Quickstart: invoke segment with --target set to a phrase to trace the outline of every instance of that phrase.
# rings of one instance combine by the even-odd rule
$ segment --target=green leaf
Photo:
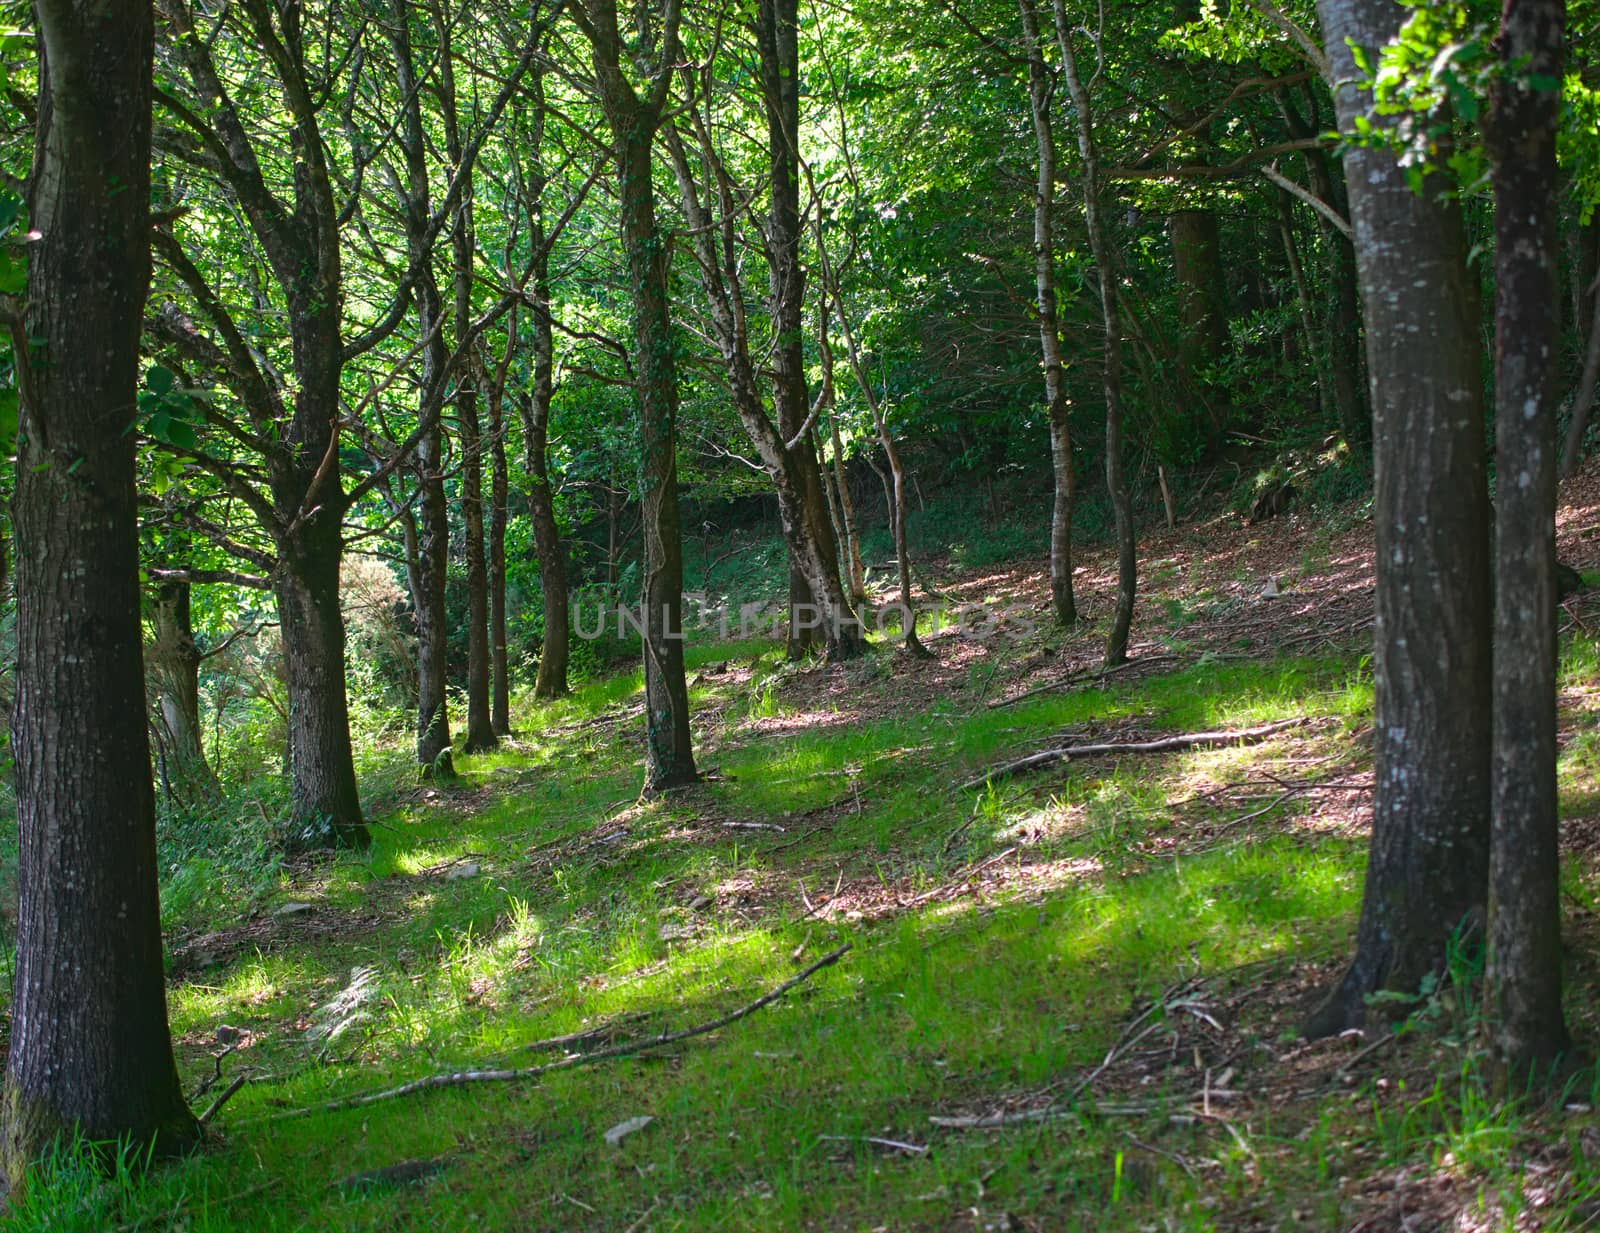
[[[146,387],[158,396],[163,396],[169,393],[176,384],[175,374],[164,366],[157,364],[150,367],[146,374]]]

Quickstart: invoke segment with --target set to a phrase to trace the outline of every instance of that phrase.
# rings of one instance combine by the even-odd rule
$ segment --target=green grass
[[[1024,1228],[1230,1228],[1248,1212],[1304,1210],[1306,1228],[1349,1224],[1343,1177],[1395,1166],[1462,1177],[1506,1229],[1540,1182],[1527,1171],[1529,1123],[1490,1100],[1437,1024],[1425,1032],[1452,1060],[1420,1094],[1370,1082],[1228,1122],[1171,1124],[1189,1089],[1164,1071],[1133,1093],[1150,1108],[1131,1119],[1100,1110],[1129,1093],[1089,1091],[1057,1120],[972,1133],[934,1129],[929,1116],[985,1112],[1053,1086],[1059,1094],[1099,1064],[1144,1001],[1191,974],[1265,982],[1344,952],[1357,905],[1364,848],[1358,837],[1307,830],[1307,801],[1286,799],[1245,829],[1221,830],[1242,809],[1195,799],[1195,783],[1240,780],[1283,752],[1272,744],[1084,766],[962,790],[957,783],[1087,725],[1177,732],[1312,717],[1296,751],[1358,768],[1366,756],[1351,733],[1371,718],[1371,672],[1353,657],[1210,661],[1141,682],[1102,684],[993,710],[958,696],[864,715],[818,709],[765,642],[696,644],[688,653],[714,779],[686,796],[639,805],[638,718],[594,723],[638,704],[637,672],[591,682],[559,704],[518,706],[518,741],[488,756],[458,758],[460,781],[422,791],[406,773],[403,741],[376,759],[381,810],[371,852],[298,869],[201,858],[196,834],[165,834],[167,918],[172,936],[234,931],[243,943],[169,987],[185,1087],[207,1077],[219,1024],[251,1034],[222,1068],[258,1076],[220,1113],[210,1145],[191,1159],[104,1179],[70,1151],[50,1163],[0,1224],[14,1230],[918,1229]],[[527,1044],[618,1020],[623,1034],[683,1029],[744,1004],[845,943],[852,951],[772,1008],[679,1046],[521,1082],[470,1086],[339,1112],[286,1117],[333,1099],[442,1070],[550,1060]],[[976,895],[959,891],[965,871],[1022,843],[1034,876]],[[445,1162],[424,1185],[338,1188],[339,1179],[409,1160]],[[1297,1010],[1269,1007],[1240,1030],[1249,1049],[1284,1050]],[[1593,1197],[1584,1155],[1564,1173],[1566,1211]],[[1567,754],[1574,792],[1599,759],[1591,734]],[[1587,642],[1567,654],[1568,682],[1589,679],[1600,658]],[[602,1141],[606,1129],[639,1114],[655,1121],[614,1148]],[[847,901],[823,920],[804,906],[825,904],[837,879]],[[914,1156],[872,1146],[872,1137],[928,1148]],[[886,654],[862,673],[893,672]]]

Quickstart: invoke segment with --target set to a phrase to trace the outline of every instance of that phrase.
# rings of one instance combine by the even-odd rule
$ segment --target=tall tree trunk
[[[416,561],[411,580],[417,639],[417,758],[425,776],[445,778],[453,775],[452,738],[448,707],[448,636],[447,591],[450,527],[444,479],[444,443],[440,417],[449,377],[449,348],[445,337],[441,296],[429,254],[430,189],[420,87],[416,77],[408,21],[398,20],[390,27],[398,84],[405,105],[399,137],[407,178],[401,192],[409,259],[419,270],[414,298],[419,336],[425,339],[417,413],[423,428],[410,465],[417,481]]]
[[[769,259],[769,313],[777,337],[771,356],[773,399],[784,464],[796,507],[784,521],[796,523],[790,533],[791,569],[790,639],[792,655],[820,637],[830,660],[849,659],[865,651],[865,637],[840,578],[838,547],[828,515],[819,462],[807,430],[811,417],[804,356],[805,310],[805,271],[801,259],[803,223],[800,207],[800,74],[798,44],[798,0],[760,0],[756,26],[766,120],[771,200],[766,236]],[[809,605],[816,624],[796,619],[797,604]]]
[[[445,778],[453,774],[452,737],[448,708],[448,620],[446,598],[449,550],[449,518],[443,476],[443,435],[436,421],[418,442],[413,467],[419,489],[417,521],[417,568],[412,602],[417,630],[417,759],[426,774]],[[428,298],[419,286],[419,304]],[[442,388],[432,396],[442,397]],[[418,282],[432,281],[429,275]],[[425,374],[424,389],[430,384]]]
[[[221,796],[221,786],[207,760],[203,749],[198,679],[202,656],[193,634],[190,583],[184,579],[156,583],[149,600],[153,638],[146,652],[148,678],[154,687],[166,781],[187,796],[201,800],[215,800]]]
[[[137,392],[142,315],[149,279],[152,11],[137,0],[38,0],[40,99],[32,177],[28,187],[29,221],[39,238],[30,247],[26,317],[10,326],[21,387],[19,454],[12,513],[17,543],[17,694],[11,717],[19,832],[17,960],[11,1039],[3,1092],[3,1165],[12,1187],[21,1186],[29,1165],[64,1135],[179,1151],[199,1135],[179,1088],[166,1011],[157,886],[154,797],[144,705],[135,484],[135,440],[126,425]]]
[[[1549,1064],[1569,1045],[1563,1017],[1557,798],[1556,502],[1555,362],[1560,342],[1559,206],[1556,149],[1564,50],[1565,0],[1505,0],[1497,46],[1503,75],[1493,86],[1487,131],[1493,159],[1496,247],[1496,498],[1492,806],[1486,1018],[1493,1054],[1514,1087],[1523,1087],[1535,1068]]]
[[[486,752],[499,744],[492,722],[490,695],[488,571],[485,546],[482,488],[482,445],[478,411],[478,371],[474,371],[457,387],[456,404],[463,456],[461,481],[468,601],[468,677],[467,730],[463,747],[466,753]]]
[[[544,271],[536,273],[533,315],[533,383],[520,404],[523,434],[524,466],[529,482],[529,511],[540,575],[544,624],[541,654],[534,691],[535,698],[550,699],[567,694],[570,635],[569,595],[564,552],[555,515],[554,496],[548,465],[548,423],[554,388],[554,355],[551,311]],[[608,563],[615,558],[615,502],[609,505],[612,547]]]
[[[1037,309],[1048,422],[1050,426],[1055,487],[1051,530],[1050,575],[1052,602],[1057,620],[1068,625],[1078,619],[1073,582],[1072,516],[1075,497],[1075,474],[1071,454],[1070,415],[1056,299],[1054,228],[1054,200],[1056,188],[1056,147],[1051,115],[1053,83],[1045,57],[1035,0],[1018,0],[1028,49],[1030,109],[1036,138],[1038,174],[1035,191],[1033,239]]]
[[[1376,793],[1362,913],[1352,963],[1306,1027],[1312,1036],[1337,1032],[1365,1021],[1365,996],[1384,989],[1414,993],[1425,976],[1440,969],[1457,930],[1481,923],[1487,891],[1491,690],[1488,534],[1478,300],[1459,209],[1432,184],[1416,195],[1391,152],[1351,143],[1344,154],[1364,312],[1374,423],[1377,559],[1376,612]],[[1350,133],[1367,110],[1349,44],[1376,49],[1396,34],[1407,10],[1393,0],[1318,0],[1342,132]]]
[[[844,571],[847,588],[852,604],[859,605],[866,601],[865,573],[861,552],[859,531],[843,453],[838,411],[834,395],[834,359],[828,327],[827,290],[824,286],[817,303],[818,348],[821,371],[823,407],[828,411],[834,495],[838,505],[838,533],[836,537],[845,554]]]
[[[1316,370],[1319,405],[1325,415],[1336,415],[1332,375],[1327,355],[1320,346],[1314,319],[1312,293],[1307,280],[1296,233],[1291,196],[1281,189],[1277,195],[1279,229],[1286,262],[1294,288],[1296,309],[1300,322],[1304,354],[1311,358]]]
[[[1137,586],[1136,542],[1131,500],[1124,473],[1122,435],[1121,329],[1116,287],[1115,264],[1105,235],[1101,211],[1101,181],[1089,95],[1078,66],[1071,23],[1062,0],[1053,0],[1053,15],[1062,58],[1062,67],[1075,117],[1082,172],[1085,217],[1091,254],[1096,268],[1103,327],[1102,387],[1105,406],[1105,474],[1114,516],[1118,554],[1118,587],[1111,627],[1107,636],[1105,661],[1108,666],[1125,661]]]
[[[1331,397],[1337,425],[1347,444],[1354,450],[1366,450],[1372,438],[1371,414],[1362,385],[1362,327],[1355,251],[1351,240],[1319,212],[1316,216],[1332,292],[1323,315],[1323,348],[1328,358]],[[1310,190],[1342,216],[1348,217],[1349,205],[1342,176],[1326,150],[1318,148],[1303,152]],[[1305,95],[1312,112],[1309,122],[1301,116],[1284,93],[1277,98],[1291,136],[1303,138],[1314,136],[1324,127],[1313,88],[1307,83]]]
[[[511,736],[509,705],[509,676],[507,636],[505,540],[508,516],[508,475],[505,442],[506,423],[504,413],[505,376],[503,372],[486,392],[489,453],[491,462],[490,511],[488,534],[489,628],[491,671],[491,720],[495,733],[500,736]],[[507,337],[508,359],[516,341],[512,331]]]
[[[682,629],[682,554],[676,455],[677,375],[668,286],[670,253],[656,220],[651,150],[661,122],[679,48],[680,9],[675,0],[664,0],[654,48],[658,66],[645,97],[637,95],[621,65],[625,57],[638,59],[623,47],[615,5],[608,0],[578,0],[569,11],[590,43],[594,73],[611,138],[611,153],[617,175],[621,238],[628,269],[632,306],[632,327],[640,433],[640,479],[644,557],[642,641],[646,705],[646,794],[656,794],[698,781],[693,754]]]
[[[656,223],[650,141],[628,118],[614,121],[623,242],[630,276],[640,412],[641,458],[640,480],[644,538],[643,641],[647,732],[646,791],[653,794],[696,782],[682,639],[682,555],[676,455],[677,378],[667,284],[667,253]]]
[[[467,621],[468,662],[466,731],[462,747],[465,753],[485,752],[499,745],[491,715],[488,575],[484,532],[482,456],[479,410],[480,364],[475,353],[456,374],[455,407],[462,448],[461,501],[468,604]],[[469,172],[459,196],[451,228],[454,286],[453,323],[457,345],[467,338],[472,326],[472,295],[475,248],[473,187]],[[453,51],[448,44],[450,33],[441,26],[440,37],[443,48],[439,64],[439,81],[447,154],[452,167],[462,166],[464,154],[457,110]]]
[[[830,286],[846,346],[846,353],[852,373],[870,411],[887,464],[885,486],[891,533],[896,553],[904,650],[913,658],[932,658],[932,653],[921,644],[917,634],[917,616],[913,593],[906,528],[907,503],[905,470],[881,403],[870,382],[853,328],[844,311],[840,291],[836,283]],[[824,257],[824,278],[830,277],[828,263]]]
[[[1177,209],[1168,219],[1181,332],[1178,356],[1183,379],[1190,388],[1204,393],[1204,403],[1210,413],[1210,423],[1205,425],[1205,437],[1214,445],[1228,432],[1229,392],[1204,375],[1225,353],[1228,340],[1226,290],[1223,278],[1220,230],[1215,210],[1200,208]]]
[[[286,671],[292,809],[283,845],[291,852],[334,847],[365,847],[371,839],[362,817],[350,739],[345,666],[345,635],[339,588],[342,536],[338,509],[322,509],[305,521],[298,535],[281,550],[282,566],[275,582]],[[296,487],[309,491],[311,478],[305,475]]]
[[[1565,478],[1575,471],[1581,458],[1583,444],[1597,389],[1600,389],[1600,274],[1590,275],[1593,286],[1585,283],[1580,300],[1588,305],[1587,330],[1579,335],[1585,339],[1583,366],[1578,386],[1574,396],[1570,421],[1560,465],[1560,475]],[[1590,232],[1600,231],[1600,216],[1591,222]]]

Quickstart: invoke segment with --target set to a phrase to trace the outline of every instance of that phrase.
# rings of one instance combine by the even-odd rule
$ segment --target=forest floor
[[[1400,1007],[1401,1031],[1304,1043],[1296,1027],[1351,945],[1371,800],[1371,526],[1355,509],[1291,514],[1251,528],[1232,515],[1147,536],[1132,664],[1095,674],[1112,581],[1105,552],[1086,552],[1077,585],[1089,619],[1068,633],[1049,625],[1040,563],[966,571],[929,564],[930,587],[1013,618],[982,640],[949,628],[926,639],[935,659],[914,661],[886,646],[849,665],[789,665],[771,641],[694,641],[689,652],[702,786],[660,802],[638,803],[641,739],[638,673],[599,680],[558,704],[518,708],[519,736],[491,755],[458,759],[459,781],[423,787],[394,777],[369,804],[377,838],[370,853],[282,869],[272,884],[169,902],[170,1004],[182,1075],[198,1110],[246,1079],[212,1119],[205,1149],[135,1180],[97,1183],[68,1155],[0,1223],[49,1230],[964,1230],[1575,1230],[1600,1224],[1600,1093],[1585,1087],[1514,1107],[1489,1097],[1474,1055],[1476,975],[1468,961]],[[1571,1024],[1581,1041],[1600,1039],[1600,595],[1588,590],[1563,609],[1562,778]],[[1276,727],[1235,746],[1102,752],[996,777],[1000,765],[1044,749]],[[1562,558],[1592,574],[1600,564],[1600,469],[1565,490]],[[340,1109],[325,1106],[421,1077],[468,1070],[501,1074]],[[784,996],[716,1029],[662,1043],[650,1038],[710,1024],[798,978]]]

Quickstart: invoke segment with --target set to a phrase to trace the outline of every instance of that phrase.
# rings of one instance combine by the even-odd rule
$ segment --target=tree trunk
[[[63,1136],[180,1151],[200,1133],[180,1091],[166,1012],[156,870],[155,808],[144,706],[134,435],[126,430],[138,387],[142,315],[149,279],[152,11],[137,0],[38,0],[40,102],[27,216],[39,239],[30,246],[26,319],[11,327],[21,387],[19,453],[12,513],[16,537],[17,693],[12,713],[19,842],[16,989],[3,1098],[4,1173],[15,1190],[28,1167]]]
[[[427,340],[423,352],[417,415],[424,428],[410,464],[418,486],[415,568],[411,579],[414,618],[417,632],[417,758],[425,776],[444,778],[453,776],[452,739],[448,709],[447,590],[450,526],[444,479],[444,440],[440,419],[449,373],[449,349],[444,333],[442,299],[429,257],[429,176],[420,97],[407,21],[396,21],[390,29],[399,88],[406,103],[398,141],[404,153],[406,181],[402,192],[408,259],[420,269],[414,298],[419,336]]]
[[[1487,891],[1491,691],[1488,535],[1478,301],[1459,210],[1431,184],[1423,195],[1414,194],[1393,154],[1352,143],[1344,154],[1363,303],[1373,410],[1377,552],[1376,621],[1376,796],[1362,913],[1352,963],[1306,1028],[1311,1036],[1333,1033],[1364,1022],[1367,995],[1384,989],[1415,993],[1424,977],[1439,970],[1458,931],[1480,925]],[[1319,10],[1336,90],[1340,131],[1350,133],[1365,110],[1349,42],[1373,49],[1395,35],[1407,10],[1391,0],[1320,0]]]
[[[453,741],[448,710],[447,636],[448,622],[446,598],[449,548],[448,509],[443,479],[443,434],[436,424],[418,441],[413,468],[419,485],[416,588],[412,597],[417,633],[417,759],[427,775],[449,777],[454,771],[451,753]],[[431,275],[418,281],[431,281]]]
[[[156,584],[150,597],[150,613],[154,636],[146,652],[148,676],[154,688],[161,735],[161,751],[168,788],[176,787],[189,800],[218,800],[222,788],[207,760],[203,749],[198,678],[202,657],[193,633],[191,610],[191,587],[189,581],[166,581]]]
[[[1328,263],[1328,275],[1332,292],[1324,313],[1324,349],[1327,354],[1331,380],[1330,392],[1337,424],[1347,444],[1354,450],[1365,450],[1372,438],[1371,411],[1363,391],[1360,298],[1353,242],[1319,212],[1316,217]],[[1349,204],[1340,172],[1325,149],[1306,150],[1304,157],[1311,192],[1348,218]],[[1310,124],[1303,121],[1285,99],[1281,98],[1292,135],[1301,138],[1315,135],[1322,128],[1321,118],[1313,113]],[[1307,96],[1314,111],[1317,97],[1307,86]]]
[[[1034,208],[1034,251],[1036,300],[1055,486],[1051,536],[1050,573],[1052,602],[1058,622],[1071,625],[1077,618],[1073,581],[1072,517],[1075,494],[1075,473],[1071,456],[1070,415],[1056,301],[1054,227],[1054,197],[1056,189],[1056,150],[1051,113],[1053,82],[1046,62],[1034,0],[1018,0],[1028,49],[1030,109],[1036,138],[1038,171]]]
[[[905,471],[881,404],[869,381],[853,328],[844,313],[839,288],[835,285],[831,288],[846,344],[846,352],[857,386],[869,408],[887,464],[886,498],[897,562],[904,651],[916,658],[932,658],[932,654],[921,644],[916,631],[917,624],[912,585],[906,529],[907,504]]]
[[[508,475],[505,445],[504,374],[487,392],[489,451],[491,463],[490,508],[488,535],[489,629],[491,671],[491,721],[497,736],[511,736],[509,705],[509,671],[507,654],[506,569],[505,541],[508,516]],[[515,334],[507,334],[508,351],[515,346]]]
[[[1177,287],[1180,330],[1178,355],[1182,378],[1190,388],[1204,393],[1204,405],[1209,409],[1211,422],[1205,426],[1205,437],[1214,445],[1228,432],[1229,393],[1204,374],[1224,357],[1228,340],[1226,290],[1223,278],[1220,233],[1216,212],[1210,209],[1188,208],[1175,211],[1169,218],[1169,233]]]
[[[478,406],[481,366],[473,354],[456,374],[455,408],[462,448],[461,499],[468,604],[467,623],[468,658],[466,731],[462,748],[467,754],[485,752],[499,745],[491,714],[490,679],[488,566],[485,551],[481,433]],[[459,197],[450,233],[454,272],[454,335],[458,345],[467,337],[472,325],[472,294],[475,248],[473,188],[470,173]],[[447,154],[453,168],[463,165],[463,147],[457,114],[453,55],[446,32],[441,29],[440,84]]]
[[[604,0],[583,0],[573,13],[591,44],[593,65],[608,126],[617,181],[621,239],[627,263],[632,305],[632,331],[640,432],[640,476],[644,574],[641,591],[646,734],[645,794],[653,795],[698,781],[693,753],[682,634],[682,554],[676,455],[677,374],[668,285],[670,253],[656,220],[651,154],[670,82],[668,65],[677,54],[677,8],[668,2],[658,48],[663,65],[643,101],[635,93],[620,65],[623,54],[615,7]]]
[[[1576,469],[1580,461],[1589,418],[1600,383],[1600,274],[1593,278],[1593,289],[1589,290],[1586,283],[1583,299],[1588,305],[1586,338],[1583,366],[1578,387],[1574,395],[1571,417],[1559,470],[1562,477],[1570,476]],[[1600,217],[1593,222],[1592,229],[1600,229]]]
[[[1493,161],[1496,245],[1496,507],[1492,802],[1486,1018],[1492,1053],[1515,1089],[1569,1046],[1563,1018],[1557,791],[1556,502],[1555,357],[1560,345],[1559,205],[1556,148],[1564,49],[1565,0],[1505,0],[1497,49],[1505,76],[1494,82],[1487,130]]]
[[[867,598],[859,531],[843,453],[838,411],[834,395],[834,358],[828,328],[827,289],[823,288],[817,304],[818,347],[822,385],[820,395],[829,418],[833,488],[838,505],[838,533],[835,538],[845,552],[844,570],[848,593],[853,605],[863,604]]]
[[[286,546],[279,578],[275,582],[286,671],[291,779],[291,816],[283,844],[290,853],[328,847],[366,847],[371,838],[362,817],[350,739],[345,671],[345,633],[340,603],[339,575],[342,546],[340,516],[326,508],[306,521],[294,543]]]
[[[488,568],[486,559],[482,491],[482,446],[478,412],[477,372],[472,373],[457,387],[456,404],[463,456],[461,484],[468,600],[468,677],[467,730],[463,747],[466,753],[486,752],[499,744],[492,721],[490,693]]]
[[[1118,553],[1118,587],[1111,627],[1107,637],[1105,663],[1109,666],[1125,661],[1137,586],[1136,543],[1131,501],[1123,469],[1122,424],[1121,332],[1113,255],[1105,236],[1101,212],[1101,184],[1089,96],[1078,67],[1071,26],[1063,0],[1053,0],[1053,12],[1062,65],[1075,116],[1082,173],[1085,218],[1092,258],[1096,269],[1103,326],[1103,394],[1105,405],[1105,469],[1108,492],[1113,507]]]
[[[1327,355],[1320,346],[1314,322],[1312,293],[1306,277],[1295,227],[1291,196],[1281,189],[1277,195],[1279,229],[1286,262],[1294,288],[1296,308],[1300,323],[1304,354],[1312,360],[1316,371],[1319,405],[1325,416],[1337,414],[1333,389],[1333,379]]]
[[[536,271],[533,315],[533,384],[520,403],[523,435],[524,465],[529,481],[529,510],[540,574],[544,623],[541,655],[534,691],[535,698],[548,699],[563,696],[568,692],[569,638],[569,597],[564,554],[555,515],[554,496],[548,470],[548,423],[554,387],[554,356],[551,313],[544,269]],[[614,561],[616,530],[615,503],[610,504],[611,552],[608,563]]]
[[[805,272],[801,259],[803,224],[800,208],[798,0],[759,0],[757,34],[767,128],[771,202],[766,236],[769,260],[769,314],[777,337],[771,356],[773,401],[792,508],[785,516],[791,552],[790,655],[821,641],[831,662],[860,655],[866,648],[863,632],[840,578],[838,547],[829,518],[819,462],[807,430],[811,418],[804,357],[805,307]]]

